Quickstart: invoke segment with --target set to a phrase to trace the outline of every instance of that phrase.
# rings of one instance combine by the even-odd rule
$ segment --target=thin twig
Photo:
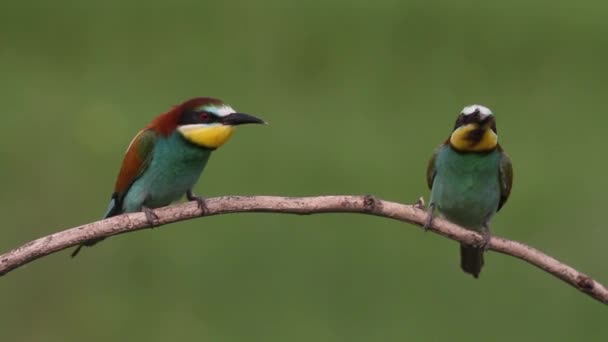
[[[241,212],[267,212],[292,214],[343,213],[358,213],[379,216],[407,222],[420,226],[424,224],[427,216],[420,204],[407,205],[381,200],[371,196],[328,196],[295,198],[268,196],[226,196],[206,200],[208,211],[205,216]],[[0,276],[34,260],[50,254],[76,245],[86,240],[120,234],[147,228],[150,226],[143,213],[132,213],[118,216],[65,230],[31,241],[0,256]],[[498,237],[492,237],[489,245],[489,249],[521,259],[551,274],[599,301],[608,304],[608,289],[590,277],[536,249],[518,242]],[[158,217],[156,226],[200,217],[201,212],[196,203],[191,202],[157,209],[154,211]],[[433,220],[431,230],[447,238],[473,245],[480,245],[483,240],[481,235],[438,218]]]

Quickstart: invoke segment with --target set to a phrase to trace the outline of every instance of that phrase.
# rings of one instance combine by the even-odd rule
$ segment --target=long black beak
[[[474,113],[469,115],[466,119],[465,123],[477,123],[481,125],[486,124],[491,121],[495,119],[493,115],[486,115],[482,114],[478,111]]]
[[[494,116],[492,115],[488,115],[484,117],[480,113],[477,118],[477,121],[482,124],[485,124],[493,120],[494,118]]]
[[[222,118],[222,123],[226,125],[231,125],[233,126],[245,124],[267,124],[264,120],[248,114],[240,113],[233,113],[226,116]]]

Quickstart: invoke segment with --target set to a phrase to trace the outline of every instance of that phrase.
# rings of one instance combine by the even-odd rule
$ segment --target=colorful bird
[[[194,195],[192,190],[199,178],[212,152],[227,142],[238,124],[266,124],[263,120],[247,114],[239,113],[219,99],[201,97],[189,100],[158,116],[134,137],[127,149],[115,186],[108,210],[103,218],[107,218],[124,213],[143,211],[152,225],[157,217],[151,209],[168,205],[184,195],[191,201],[197,201],[201,210],[206,211],[205,199]],[[72,257],[76,256],[83,246],[92,246],[104,238],[85,241],[72,252]]]
[[[424,228],[430,227],[435,208],[446,219],[463,227],[481,233],[484,239],[483,246],[460,245],[461,269],[477,278],[484,263],[483,254],[490,240],[490,221],[496,212],[502,208],[511,193],[513,173],[511,160],[498,143],[498,138],[495,117],[489,108],[479,105],[472,105],[464,108],[457,119],[451,136],[435,150],[427,168],[427,181],[431,194],[428,210],[429,216]]]

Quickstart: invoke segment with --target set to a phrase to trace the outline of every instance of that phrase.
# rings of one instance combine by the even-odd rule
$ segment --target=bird
[[[237,112],[230,106],[219,99],[208,97],[198,97],[187,100],[155,118],[134,137],[127,148],[115,185],[109,206],[103,218],[109,218],[120,214],[143,211],[152,227],[157,217],[151,209],[166,206],[184,196],[190,201],[196,201],[203,214],[207,209],[204,198],[194,195],[193,189],[205,167],[211,154],[229,140],[236,126],[244,124],[267,124],[264,120],[252,115]],[[105,238],[96,238],[82,242],[70,256],[75,257],[84,246],[91,247]]]
[[[510,195],[513,182],[513,169],[511,159],[499,144],[495,116],[489,108],[477,104],[464,107],[456,120],[453,131],[446,141],[435,149],[429,162],[426,174],[427,184],[431,191],[430,199],[427,208],[428,217],[424,225],[425,229],[430,228],[435,210],[444,218],[465,228],[482,234],[483,243],[477,246],[460,243],[461,266],[462,270],[477,279],[484,264],[483,252],[487,249],[491,237],[490,222],[494,215],[504,206]]]

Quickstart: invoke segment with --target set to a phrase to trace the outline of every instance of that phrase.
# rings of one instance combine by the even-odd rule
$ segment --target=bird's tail
[[[461,267],[464,272],[473,275],[473,277],[478,278],[479,275],[484,264],[483,253],[483,249],[463,244],[461,244],[460,247],[461,263]]]
[[[122,212],[121,206],[118,202],[117,198],[117,194],[113,194],[112,199],[108,208],[103,218],[104,219],[121,214]],[[85,246],[87,247],[91,247],[105,239],[104,236],[100,238],[91,239],[83,242],[72,252],[71,257],[74,258],[80,252],[81,248]]]

